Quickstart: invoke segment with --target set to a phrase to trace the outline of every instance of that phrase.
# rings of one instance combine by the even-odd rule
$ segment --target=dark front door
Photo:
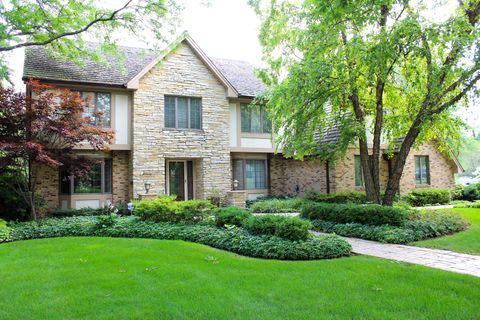
[[[169,161],[168,171],[169,195],[176,195],[178,200],[186,200],[186,190],[185,167],[185,161]]]

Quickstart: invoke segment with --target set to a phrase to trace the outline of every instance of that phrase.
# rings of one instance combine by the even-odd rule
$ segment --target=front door
[[[168,195],[176,195],[178,201],[182,201],[188,199],[193,199],[193,168],[192,161],[178,160],[168,160],[167,163],[167,191]]]

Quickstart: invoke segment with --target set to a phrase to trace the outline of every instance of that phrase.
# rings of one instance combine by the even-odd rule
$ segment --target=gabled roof
[[[125,61],[106,55],[105,57],[106,63],[95,62],[88,58],[84,59],[84,66],[80,66],[68,60],[56,59],[43,47],[32,47],[27,49],[25,55],[23,79],[32,78],[42,80],[123,87],[129,89],[138,89],[139,79],[155,66],[170,53],[176,49],[179,45],[184,44],[189,46],[227,89],[229,97],[255,97],[265,91],[265,86],[255,77],[253,67],[247,62],[234,60],[218,59],[212,61],[185,31],[181,36],[159,54],[147,49],[122,46],[118,46],[118,50],[125,56]],[[97,43],[86,43],[92,49],[99,48]]]

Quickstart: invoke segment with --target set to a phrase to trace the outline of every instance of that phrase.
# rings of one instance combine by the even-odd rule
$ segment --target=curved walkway
[[[433,249],[403,245],[393,244],[386,244],[362,239],[341,237],[351,244],[353,253],[368,255],[388,259],[411,263],[444,270],[459,273],[467,274],[480,277],[480,256],[464,254],[454,252],[445,250]],[[316,234],[323,234],[325,233],[313,232]]]

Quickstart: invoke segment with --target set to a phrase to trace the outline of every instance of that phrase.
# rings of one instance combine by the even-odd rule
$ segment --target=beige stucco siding
[[[226,89],[188,45],[183,44],[140,79],[139,88],[134,94],[133,131],[133,192],[135,196],[144,192],[144,184],[147,180],[152,184],[151,193],[164,194],[166,190],[165,175],[165,159],[196,159],[194,164],[195,196],[199,198],[205,198],[213,187],[224,191],[231,190],[230,154],[229,149],[229,107]],[[202,130],[179,130],[164,128],[164,95],[173,95],[202,98]]]

